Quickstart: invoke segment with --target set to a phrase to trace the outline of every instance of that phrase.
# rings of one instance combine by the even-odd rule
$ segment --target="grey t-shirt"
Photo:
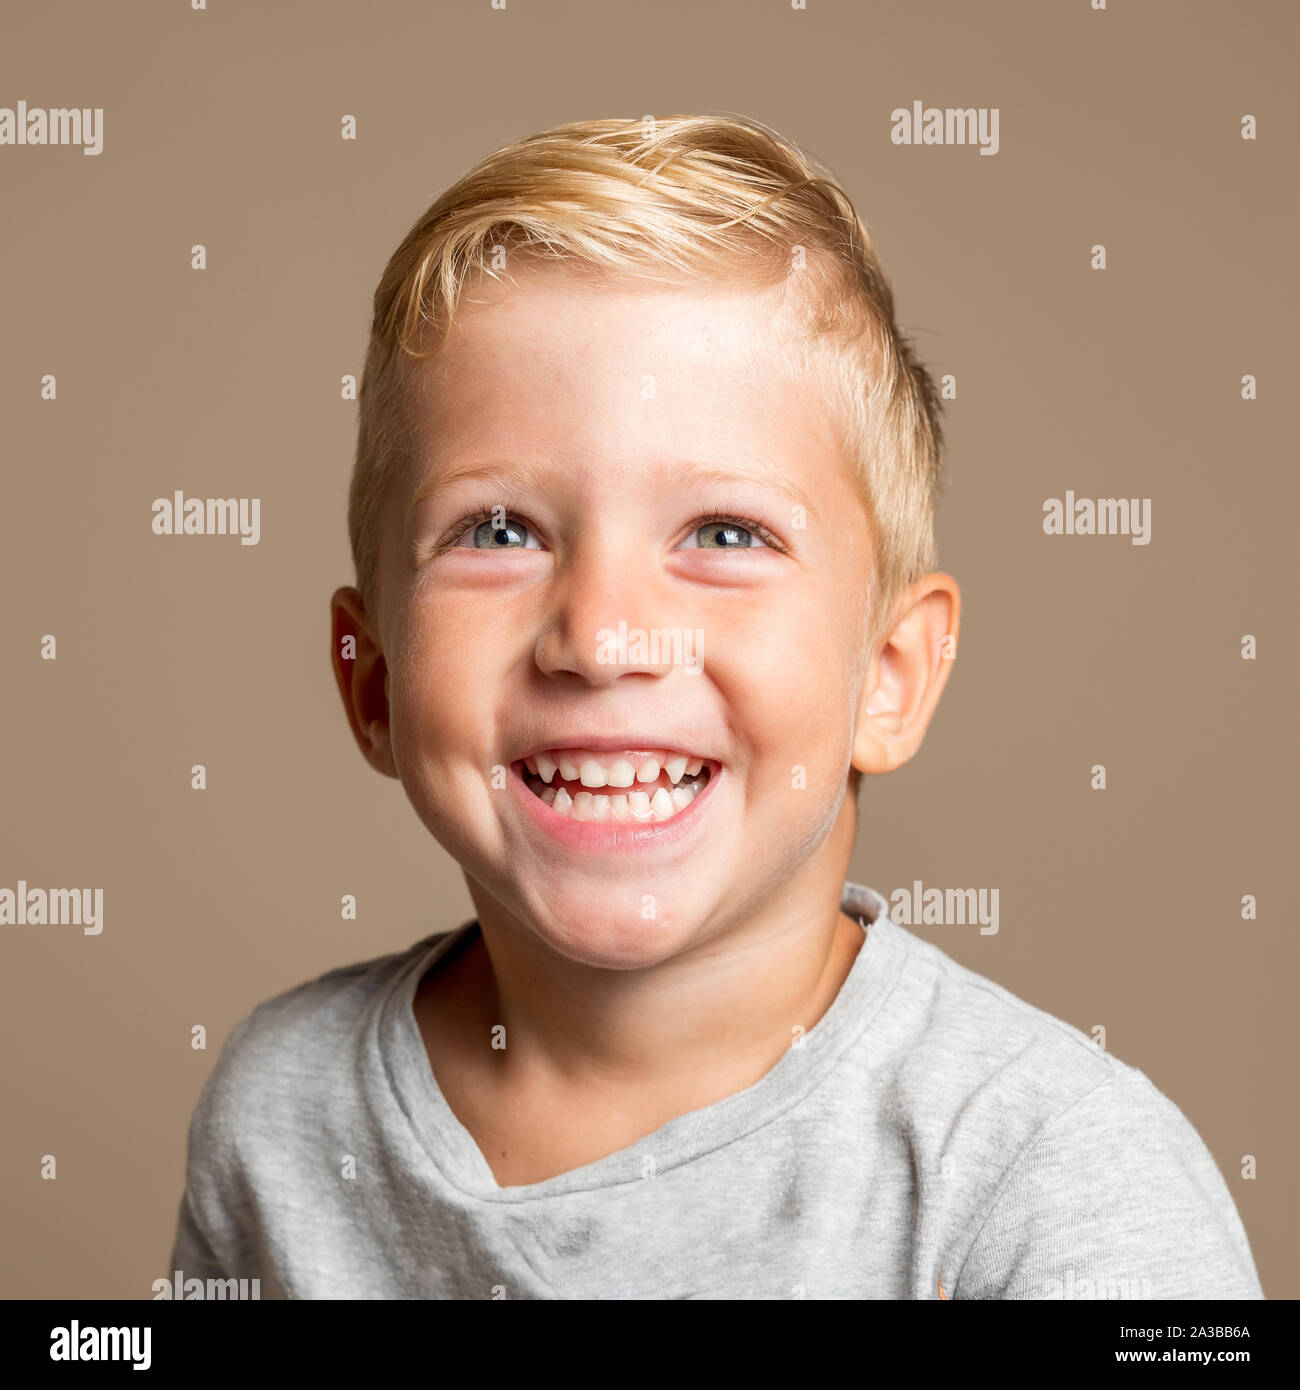
[[[503,1188],[437,1088],[411,1006],[418,980],[471,923],[402,952],[331,972],[262,1004],[233,1031],[204,1089],[190,1126],[187,1179],[171,1266],[188,1278],[259,1279],[262,1298],[1263,1298],[1245,1232],[1219,1170],[1188,1119],[1141,1073],[888,919],[886,900],[869,888],[847,883],[843,910],[861,921],[868,935],[830,1009],[757,1084],[712,1105],[679,1116],[628,1148],[545,1181]]]

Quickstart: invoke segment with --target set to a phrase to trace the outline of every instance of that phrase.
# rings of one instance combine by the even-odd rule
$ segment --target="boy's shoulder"
[[[404,949],[338,967],[292,987],[260,1003],[234,1026],[220,1053],[195,1108],[191,1128],[202,1128],[206,1142],[220,1147],[256,1126],[260,1115],[279,1117],[277,1128],[286,1133],[285,1115],[314,1106],[320,1097],[341,1094],[339,1088],[355,1083],[357,1047],[380,1046],[377,1032],[381,1011],[391,999],[405,974],[415,970],[458,934],[459,929],[431,934]]]
[[[886,935],[899,967],[882,1024],[892,1058],[889,1083],[894,1112],[916,1117],[912,1123],[944,1130],[950,1141],[964,1132],[994,1136],[1003,1155],[1026,1151],[1053,1130],[1099,1125],[1132,1139],[1153,1126],[1191,1126],[1142,1070],[1112,1054],[1077,1027],[955,960],[939,947],[882,915],[870,928]]]
[[[924,1024],[911,1036],[911,1064],[920,1069],[942,1057],[944,1068],[957,1079],[974,1083],[991,1071],[1023,1071],[1037,1075],[1044,1098],[1055,1092],[1063,1099],[1107,1081],[1141,1075],[1076,1026],[1017,995],[994,980],[960,963],[938,946],[883,916],[870,929],[888,934],[901,966],[895,990],[899,997],[895,1004]]]
[[[1079,1029],[962,964],[882,914],[870,927],[880,935],[881,957],[894,960],[894,977],[873,1041],[885,1083],[887,1109],[948,1239],[945,1262],[948,1296],[967,1297],[1199,1297],[1212,1285],[1217,1297],[1261,1297],[1247,1239],[1221,1172],[1191,1120],[1139,1069],[1110,1054]]]

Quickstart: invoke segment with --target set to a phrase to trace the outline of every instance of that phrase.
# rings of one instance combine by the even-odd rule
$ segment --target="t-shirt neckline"
[[[479,925],[475,920],[412,950],[410,960],[395,979],[379,1021],[381,1049],[395,1096],[419,1142],[447,1183],[467,1197],[494,1203],[529,1202],[644,1180],[644,1155],[652,1154],[657,1175],[690,1162],[769,1123],[815,1089],[884,1004],[901,971],[904,953],[899,929],[889,920],[887,900],[866,885],[846,882],[840,908],[859,922],[867,935],[844,982],[823,1017],[754,1085],[701,1109],[685,1112],[620,1151],[539,1182],[501,1187],[473,1137],[450,1109],[433,1072],[412,1007],[418,985],[431,966]]]

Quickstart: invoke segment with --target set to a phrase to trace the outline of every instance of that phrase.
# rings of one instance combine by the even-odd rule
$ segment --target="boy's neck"
[[[727,1085],[715,1100],[757,1081],[776,1064],[802,1027],[805,1034],[819,1021],[839,993],[865,937],[861,926],[839,909],[852,840],[854,808],[846,804],[830,836],[781,891],[720,936],[654,967],[631,971],[598,969],[562,958],[516,922],[503,917],[493,901],[475,891],[480,926],[457,956],[421,983],[416,1014],[433,1059],[476,1073],[478,1082],[508,1093],[660,1092],[676,1096],[697,1086],[702,1093]],[[492,1047],[493,1028],[505,1027],[505,1048]]]

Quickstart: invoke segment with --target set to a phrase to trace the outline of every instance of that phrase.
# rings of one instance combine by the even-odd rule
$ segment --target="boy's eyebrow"
[[[780,493],[813,512],[814,508],[809,497],[778,469],[758,461],[747,467],[720,467],[690,460],[659,463],[652,471],[663,487],[671,489],[700,488],[713,485],[751,484]],[[500,485],[504,492],[519,489],[544,492],[550,478],[561,466],[543,455],[514,460],[496,460],[440,473],[431,461],[429,475],[416,493],[412,503],[419,504],[441,489],[463,482],[483,482]]]
[[[669,486],[687,487],[694,486],[700,487],[715,484],[723,486],[739,483],[750,484],[779,493],[813,511],[812,503],[806,494],[778,469],[756,461],[753,466],[722,468],[687,461],[664,466],[665,480]]]
[[[489,461],[476,466],[470,465],[447,472],[439,470],[435,459],[430,459],[426,465],[426,480],[417,490],[412,504],[418,504],[442,489],[463,482],[484,482],[500,484],[503,491],[519,488],[543,490],[548,476],[555,471],[555,464],[544,456],[514,460]]]

